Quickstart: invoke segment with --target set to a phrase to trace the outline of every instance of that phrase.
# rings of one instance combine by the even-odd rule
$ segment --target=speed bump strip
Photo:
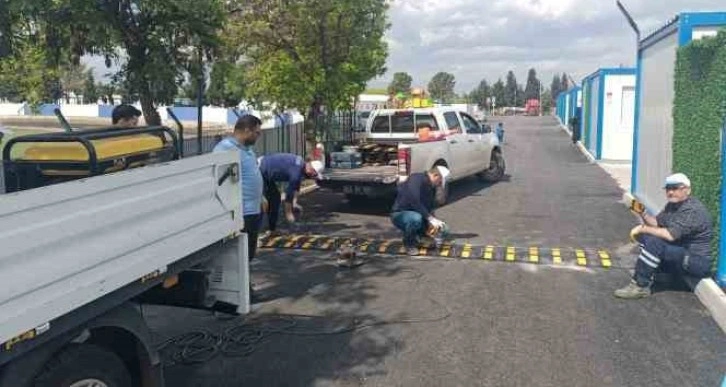
[[[568,265],[609,268],[614,267],[614,260],[606,249],[597,249],[531,246],[523,247],[516,246],[476,245],[468,243],[455,243],[447,242],[438,247],[431,244],[425,244],[419,247],[419,253],[424,256],[432,257],[474,259],[505,262],[522,262],[538,264]],[[363,238],[339,237],[327,237],[316,235],[285,235],[260,240],[260,246],[266,248],[334,251],[343,246],[350,246],[361,253],[366,253],[396,255],[403,255],[406,251],[402,243],[395,240],[379,240]]]

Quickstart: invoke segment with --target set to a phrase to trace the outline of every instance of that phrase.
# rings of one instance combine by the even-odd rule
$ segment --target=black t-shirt
[[[679,203],[668,203],[660,214],[656,217],[659,227],[665,227],[675,239],[673,244],[684,247],[688,251],[691,256],[711,256],[710,244],[712,237],[712,219],[706,207],[696,198],[690,197],[684,201]]]
[[[428,218],[431,213],[434,209],[435,203],[435,188],[429,178],[428,173],[425,172],[421,173],[414,173],[409,175],[408,179],[399,186],[396,199],[391,212],[406,211],[415,211],[422,215],[424,219]]]

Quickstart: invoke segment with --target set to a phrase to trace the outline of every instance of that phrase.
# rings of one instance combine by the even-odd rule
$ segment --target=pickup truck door
[[[490,159],[490,154],[492,147],[491,143],[488,140],[487,136],[483,134],[483,128],[474,118],[464,113],[460,113],[467,131],[467,136],[471,154],[469,159],[472,163],[472,172],[476,173],[488,168]]]
[[[457,179],[471,174],[472,163],[470,159],[470,144],[458,115],[455,111],[452,111],[443,113],[448,132],[446,139],[449,149],[450,165],[449,165],[452,175]]]

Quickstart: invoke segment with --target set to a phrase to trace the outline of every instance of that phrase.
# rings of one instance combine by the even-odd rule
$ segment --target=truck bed
[[[387,184],[394,183],[397,179],[398,167],[395,165],[382,165],[380,166],[363,166],[358,168],[346,169],[326,169],[324,173],[324,181],[337,182],[343,183],[347,182],[354,183],[364,183]]]
[[[130,284],[161,276],[174,263],[237,232],[243,227],[239,184],[230,177],[218,186],[218,178],[240,160],[236,151],[212,154],[0,196],[0,311],[0,344],[34,328],[39,335],[52,320]]]

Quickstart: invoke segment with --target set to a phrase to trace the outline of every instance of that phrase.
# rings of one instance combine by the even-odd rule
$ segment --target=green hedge
[[[693,183],[693,194],[705,204],[711,213],[715,222],[713,248],[714,254],[718,258],[718,236],[720,213],[721,172],[720,153],[720,133],[726,114],[726,28],[713,38],[706,38],[692,42],[678,49],[675,73],[675,92],[673,112],[674,123],[673,144],[673,171],[687,174]]]

